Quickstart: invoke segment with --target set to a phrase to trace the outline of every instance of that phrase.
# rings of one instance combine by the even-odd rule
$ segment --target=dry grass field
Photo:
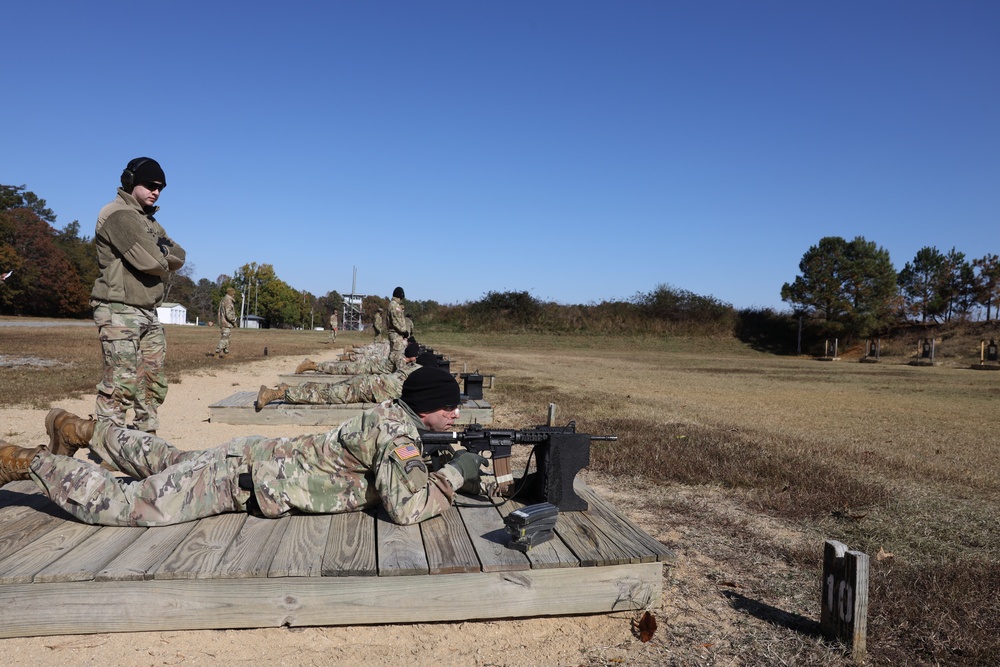
[[[834,538],[871,556],[868,665],[1000,665],[1000,485],[1000,456],[996,418],[1000,373],[969,370],[976,358],[953,354],[933,368],[905,365],[907,344],[878,364],[859,364],[856,357],[830,362],[758,353],[734,340],[462,335],[429,331],[421,340],[497,380],[489,394],[503,426],[520,427],[543,423],[549,402],[557,405],[557,422],[576,421],[581,432],[619,435],[617,443],[594,443],[587,480],[678,554],[678,565],[665,571],[664,601],[656,613],[660,626],[652,641],[632,648],[587,646],[575,664],[712,665],[845,665],[844,653],[819,635],[822,541]],[[100,365],[93,327],[0,328],[0,406],[43,406],[61,397],[93,391]],[[210,364],[228,364],[269,354],[322,356],[326,332],[240,331],[233,341],[233,359],[206,359],[204,352],[215,348],[217,329],[169,326],[168,368],[172,376]],[[363,342],[361,335],[345,334],[344,342]]]

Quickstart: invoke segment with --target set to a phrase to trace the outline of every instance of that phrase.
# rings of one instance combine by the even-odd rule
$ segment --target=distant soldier
[[[383,308],[379,307],[376,312],[373,321],[373,327],[375,334],[374,342],[380,342],[385,341],[383,315]]]
[[[234,303],[234,299],[236,292],[234,288],[230,287],[220,302],[217,313],[217,317],[221,332],[221,336],[214,354],[211,353],[207,356],[217,356],[221,358],[229,353],[229,348],[231,333],[233,328],[238,326],[237,316]]]
[[[408,335],[408,327],[406,321],[405,309],[402,302],[405,298],[405,294],[402,287],[397,286],[394,290],[389,304],[387,321],[388,335],[391,348],[394,352],[398,351],[400,352],[405,348]]]
[[[295,369],[295,375],[313,371],[319,374],[338,375],[354,375],[392,373],[395,369],[396,364],[387,353],[382,355],[362,356],[358,360],[348,361],[331,361],[315,362],[307,358]],[[415,341],[407,345],[403,353],[405,358],[416,358],[420,350],[419,346]]]
[[[330,343],[335,343],[336,341],[338,329],[338,317],[336,312],[334,312],[330,315],[329,322],[330,328],[331,330],[330,337],[328,341]]]
[[[243,512],[272,519],[293,513],[328,514],[350,512],[381,505],[396,524],[413,524],[438,515],[453,504],[456,491],[482,492],[481,468],[488,460],[462,449],[442,469],[431,472],[424,463],[420,432],[450,432],[459,416],[460,389],[452,375],[438,368],[422,368],[409,375],[397,400],[381,404],[327,432],[286,438],[240,437],[212,449],[181,451],[157,436],[115,426],[108,420],[83,419],[56,407],[45,417],[49,445],[27,448],[0,441],[0,486],[15,480],[31,480],[55,504],[83,523],[110,526],[159,526],[176,524],[229,512]],[[126,480],[89,461],[72,457],[82,446],[131,479]],[[14,493],[5,502],[18,502]]]

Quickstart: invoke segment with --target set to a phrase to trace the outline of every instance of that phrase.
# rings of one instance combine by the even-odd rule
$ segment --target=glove
[[[459,490],[468,493],[476,493],[479,489],[479,482],[482,471],[480,467],[488,465],[489,460],[485,458],[467,450],[458,451],[447,465],[454,467],[461,473],[465,482]]]

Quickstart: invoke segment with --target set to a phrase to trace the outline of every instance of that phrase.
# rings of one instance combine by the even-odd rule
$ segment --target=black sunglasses
[[[142,186],[151,191],[162,191],[166,186],[165,184],[161,184],[152,182],[146,182],[141,184]]]

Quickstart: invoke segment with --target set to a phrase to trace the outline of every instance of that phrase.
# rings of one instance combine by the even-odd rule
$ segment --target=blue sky
[[[0,53],[8,76],[0,110],[0,184],[25,185],[53,208],[59,228],[76,219],[89,236],[99,208],[113,197],[121,169],[133,156],[152,156],[163,165],[168,181],[158,218],[195,266],[194,277],[213,280],[247,262],[272,263],[279,277],[298,290],[349,292],[355,266],[358,292],[386,296],[399,284],[411,299],[455,303],[478,300],[487,291],[527,290],[540,299],[572,304],[624,298],[667,284],[736,305],[783,308],[779,288],[797,275],[801,255],[823,236],[864,237],[888,249],[898,270],[922,247],[957,248],[971,258],[1000,252],[1000,2],[844,1],[396,1],[96,3],[40,0],[5,9]]]

